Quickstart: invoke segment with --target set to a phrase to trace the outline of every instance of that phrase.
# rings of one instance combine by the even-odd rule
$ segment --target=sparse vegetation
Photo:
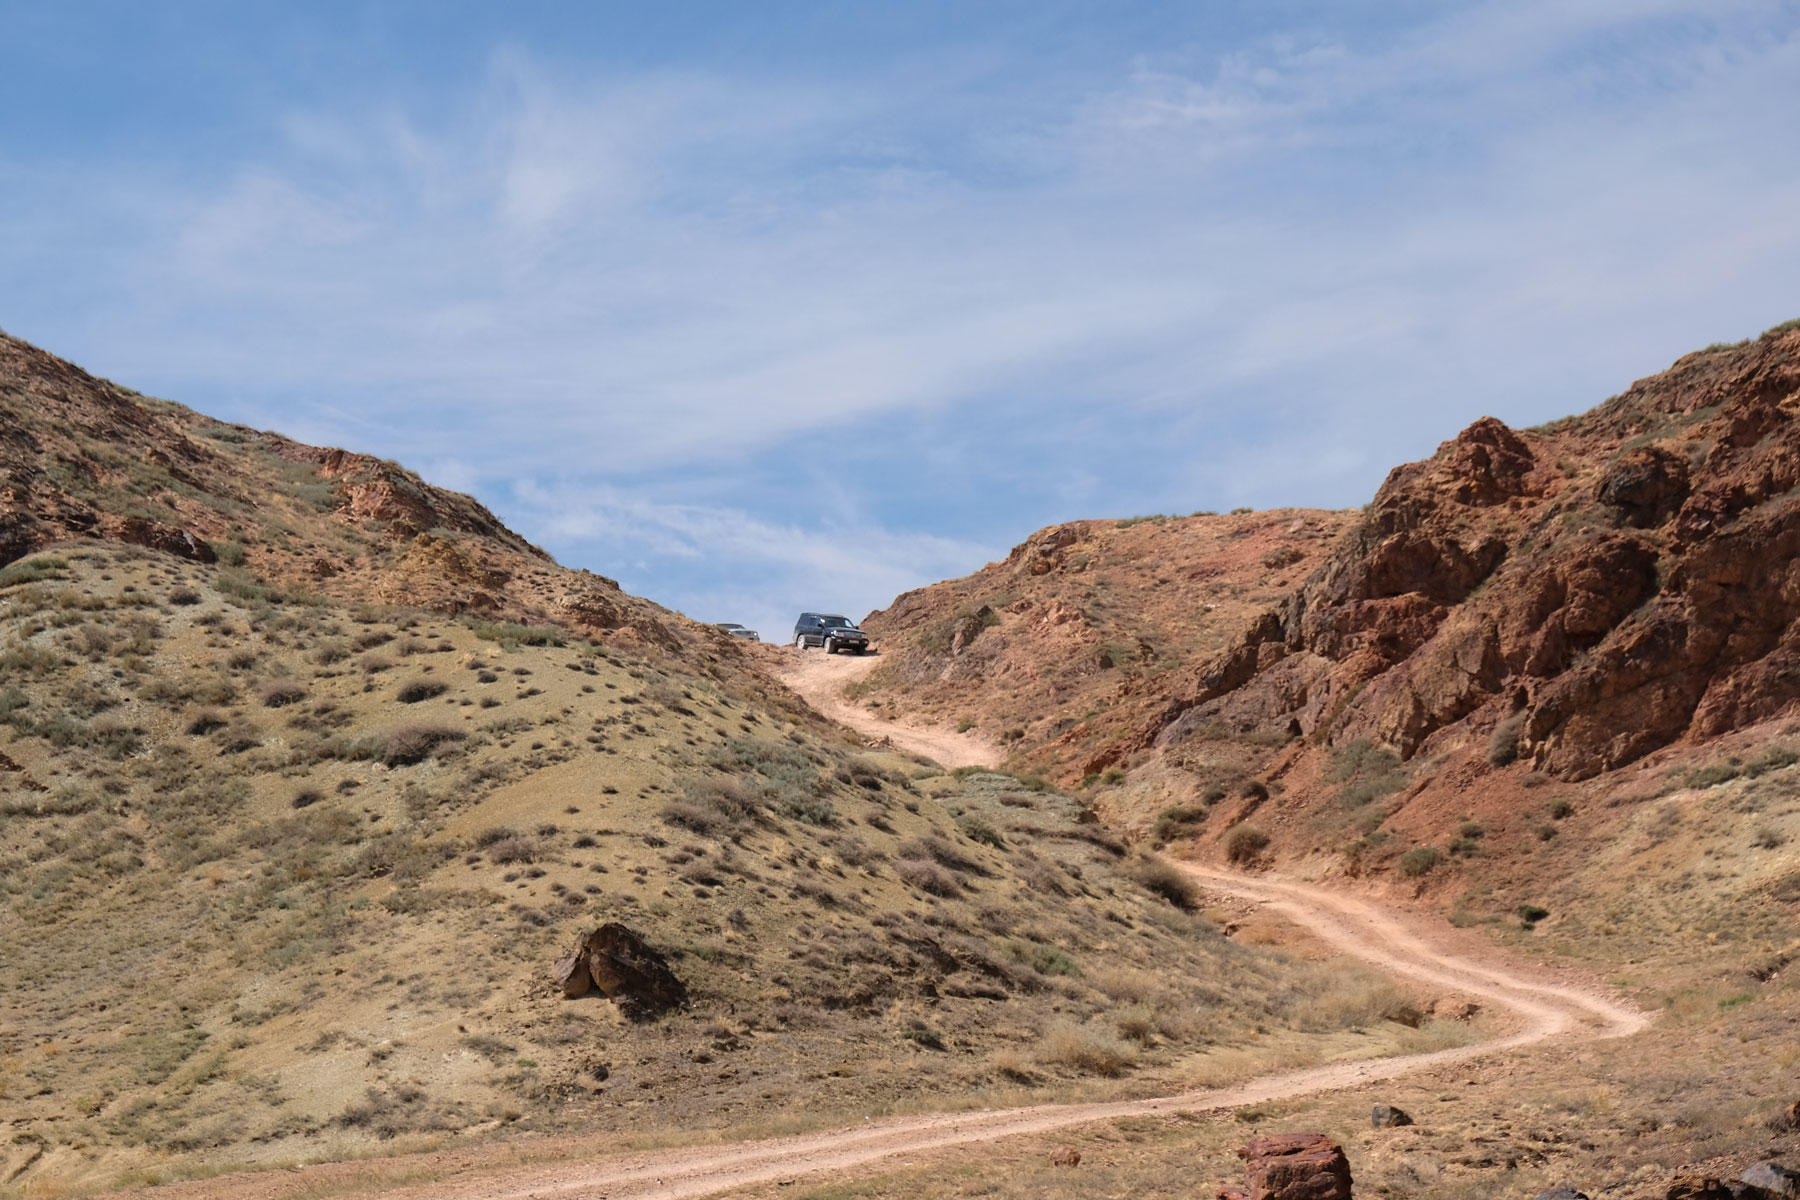
[[[1269,836],[1258,827],[1247,824],[1238,824],[1227,830],[1223,840],[1223,846],[1228,860],[1235,864],[1244,865],[1254,862],[1270,844]]]
[[[1398,867],[1402,875],[1411,878],[1420,878],[1430,873],[1442,862],[1443,854],[1434,847],[1422,846],[1407,851],[1398,861]]]

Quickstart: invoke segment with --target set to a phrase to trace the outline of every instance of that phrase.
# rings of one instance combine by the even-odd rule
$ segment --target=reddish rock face
[[[1323,1134],[1298,1133],[1255,1138],[1237,1153],[1246,1163],[1249,1200],[1351,1200],[1352,1192],[1349,1164],[1340,1145]]]
[[[1248,626],[1233,646],[1193,672],[1155,725],[1121,744],[1126,752],[1147,746],[1194,708],[1237,733],[1322,732],[1329,741],[1366,737],[1411,756],[1458,728],[1481,734],[1522,708],[1520,750],[1538,769],[1569,779],[1588,778],[1681,739],[1701,740],[1777,715],[1800,696],[1800,430],[1800,330],[1786,330],[1733,350],[1692,355],[1590,413],[1534,432],[1513,432],[1489,417],[1477,422],[1427,460],[1397,468],[1327,560],[1285,600]]]

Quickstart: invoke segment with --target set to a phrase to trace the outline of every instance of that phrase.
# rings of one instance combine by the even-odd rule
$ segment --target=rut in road
[[[1514,1032],[1480,1045],[1282,1072],[1235,1085],[1158,1098],[891,1118],[828,1132],[730,1145],[650,1152],[437,1182],[378,1193],[392,1200],[666,1200],[707,1195],[745,1185],[846,1171],[878,1160],[1108,1119],[1167,1111],[1227,1108],[1360,1085],[1561,1037],[1603,1038],[1629,1035],[1648,1024],[1648,1016],[1581,987],[1536,980],[1490,951],[1451,953],[1411,921],[1364,900],[1277,877],[1253,877],[1202,865],[1177,863],[1212,890],[1261,903],[1310,930],[1336,948],[1392,973],[1472,996],[1516,1018]],[[356,1178],[357,1164],[334,1164],[283,1177],[242,1176],[171,1188],[165,1194],[190,1200],[234,1197],[274,1198],[332,1178],[347,1184]]]

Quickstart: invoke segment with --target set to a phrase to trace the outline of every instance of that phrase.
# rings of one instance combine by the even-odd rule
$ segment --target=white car
[[[716,622],[714,627],[726,632],[728,636],[753,641],[761,641],[758,632],[733,622]]]

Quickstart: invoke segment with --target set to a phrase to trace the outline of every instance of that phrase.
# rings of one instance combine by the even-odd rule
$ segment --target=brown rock
[[[617,922],[604,925],[587,936],[576,953],[584,962],[593,987],[618,1004],[622,1012],[633,1020],[646,1019],[667,1011],[687,1006],[686,986],[676,977],[661,954],[654,950],[633,930]]]
[[[552,970],[552,976],[565,998],[577,998],[586,994],[593,986],[585,954],[576,953],[558,960]]]
[[[1680,1175],[1672,1179],[1666,1193],[1666,1200],[1733,1200],[1732,1193],[1719,1179],[1697,1175]]]
[[[1249,1194],[1241,1188],[1227,1186],[1219,1189],[1216,1193],[1216,1200],[1249,1200]]]
[[[1055,1166],[1072,1168],[1080,1164],[1081,1158],[1079,1151],[1067,1145],[1061,1145],[1051,1150],[1048,1155],[1049,1162]]]
[[[1386,1104],[1377,1104],[1372,1107],[1371,1121],[1373,1128],[1380,1128],[1410,1126],[1415,1123],[1413,1118],[1403,1110],[1395,1106]]]
[[[1349,1165],[1340,1144],[1323,1134],[1297,1133],[1257,1137],[1237,1153],[1245,1162],[1250,1200],[1352,1200],[1352,1183]]]

